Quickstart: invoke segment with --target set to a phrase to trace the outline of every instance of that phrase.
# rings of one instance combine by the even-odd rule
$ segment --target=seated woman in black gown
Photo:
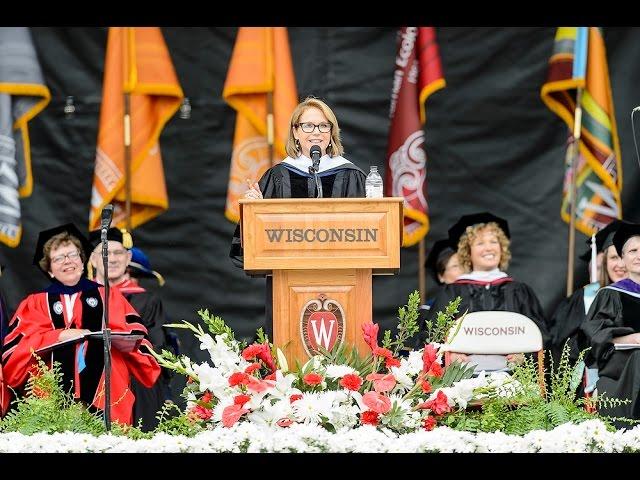
[[[316,145],[321,151],[318,175],[325,198],[350,198],[365,197],[365,185],[366,175],[361,169],[342,156],[344,152],[340,136],[340,130],[336,116],[328,105],[319,99],[308,97],[295,108],[291,116],[289,133],[286,145],[287,158],[267,170],[256,184],[252,184],[245,194],[245,198],[317,198],[317,192],[314,176],[308,171],[312,164],[310,149]],[[243,268],[243,254],[240,242],[240,230],[238,225],[234,233],[230,254],[233,263],[238,267]],[[272,284],[271,276],[267,277],[266,322],[267,332],[271,329]]]
[[[640,419],[640,224],[622,222],[613,238],[613,243],[627,269],[628,277],[600,289],[590,308],[582,328],[587,337],[591,339],[592,354],[596,361],[599,371],[597,386],[600,395],[622,399],[630,399],[631,403],[612,408],[599,407],[601,413],[629,418]]]
[[[627,277],[626,267],[619,256],[613,243],[613,237],[622,221],[614,220],[595,234],[596,254],[596,259],[591,259],[589,266],[591,271],[592,263],[596,263],[596,278],[586,285],[578,289],[569,298],[564,298],[556,308],[550,322],[552,333],[552,353],[557,364],[565,343],[569,340],[569,359],[574,362],[578,359],[579,353],[589,347],[589,339],[584,336],[581,326],[597,293],[600,288],[621,280]],[[585,261],[591,258],[591,248],[579,257]],[[590,367],[593,361],[589,351],[585,358],[585,363]],[[591,245],[590,237],[586,244]]]
[[[496,310],[520,313],[528,317],[537,324],[541,332],[545,346],[550,339],[543,311],[539,301],[531,287],[510,277],[505,271],[511,258],[509,247],[510,237],[508,223],[503,219],[487,212],[461,216],[457,223],[449,229],[449,242],[458,247],[457,251],[459,260],[465,273],[460,276],[451,284],[445,285],[438,295],[431,310],[430,318],[434,321],[438,311],[443,311],[449,302],[459,296],[462,298],[458,313]],[[521,362],[522,354],[515,352],[506,356],[507,362]],[[459,353],[451,353],[451,360],[467,361],[469,356]],[[421,344],[425,336],[420,336]]]

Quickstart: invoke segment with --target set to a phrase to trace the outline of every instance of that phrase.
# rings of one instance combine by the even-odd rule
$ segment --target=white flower
[[[193,367],[199,381],[200,392],[207,390],[211,391],[212,394],[218,398],[225,396],[229,390],[228,376],[222,372],[219,368],[214,368],[206,363],[202,363]]]
[[[294,413],[298,421],[305,423],[321,423],[321,415],[328,416],[332,409],[333,403],[333,399],[329,396],[317,393],[304,393],[302,398],[293,403],[293,407]]]
[[[358,372],[353,368],[347,365],[338,365],[332,364],[327,366],[325,372],[327,377],[331,379],[335,379],[340,378],[347,374],[358,374]]]

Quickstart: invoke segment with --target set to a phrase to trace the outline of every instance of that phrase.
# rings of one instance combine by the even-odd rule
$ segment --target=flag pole
[[[267,132],[268,154],[269,161],[271,167],[274,163],[274,125],[273,102],[273,93],[268,91],[267,96],[267,113],[266,120]]]
[[[126,92],[124,95],[124,155],[125,177],[125,217],[126,227],[128,231],[132,231],[131,224],[131,138],[130,97],[130,93]]]
[[[579,152],[579,147],[581,131],[581,119],[582,115],[581,100],[583,92],[583,88],[577,88],[574,128],[573,133],[573,141],[570,146],[571,150],[570,160],[571,164],[570,209],[569,236],[567,270],[567,297],[572,295],[574,288],[574,268],[575,246],[575,232],[577,193],[577,168]]]
[[[426,278],[424,265],[425,263],[425,241],[423,236],[419,243],[418,268],[418,275],[419,293],[422,305],[426,302]]]

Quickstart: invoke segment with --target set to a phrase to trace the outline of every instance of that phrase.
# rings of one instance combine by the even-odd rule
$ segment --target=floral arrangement
[[[362,333],[370,351],[363,355],[345,346],[316,355],[295,371],[290,371],[284,356],[259,330],[258,342],[246,346],[235,339],[233,333],[220,317],[211,316],[207,310],[198,312],[211,333],[186,321],[172,326],[191,330],[200,342],[200,348],[209,352],[210,362],[194,363],[186,356],[177,357],[166,350],[156,357],[161,365],[187,375],[187,416],[204,428],[231,427],[242,421],[264,426],[286,428],[296,424],[318,425],[331,432],[369,425],[401,434],[422,429],[432,431],[449,414],[466,409],[469,404],[488,398],[511,398],[525,391],[518,380],[507,373],[499,372],[472,377],[473,367],[458,362],[444,367],[440,350],[447,333],[454,323],[460,298],[451,303],[432,324],[427,324],[428,341],[422,349],[409,352],[405,357],[398,354],[406,349],[405,342],[417,332],[419,295],[415,292],[410,295],[407,305],[399,309],[398,332],[393,340],[389,331],[385,332],[382,345],[378,344],[379,326],[372,323],[364,324]]]

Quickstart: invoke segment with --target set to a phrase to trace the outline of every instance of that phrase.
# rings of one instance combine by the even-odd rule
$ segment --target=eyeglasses
[[[67,257],[70,261],[74,262],[80,258],[80,254],[78,251],[74,251],[67,254],[59,255],[51,259],[51,263],[54,264],[60,264],[64,262]]]
[[[330,133],[332,126],[332,124],[327,122],[323,122],[319,124],[315,124],[311,122],[304,122],[306,123],[301,123],[294,125],[297,127],[299,126],[303,132],[308,133],[313,133],[316,127],[318,128],[319,132],[324,133]]]

